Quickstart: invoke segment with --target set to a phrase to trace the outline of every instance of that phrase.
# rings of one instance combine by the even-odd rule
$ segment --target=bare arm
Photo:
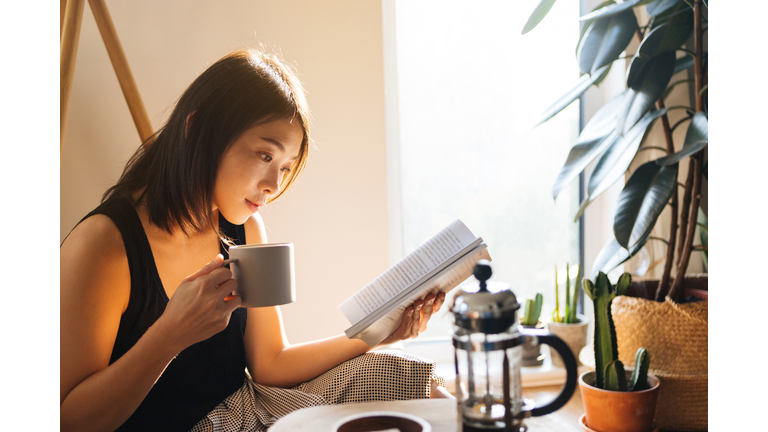
[[[226,326],[232,310],[239,305],[239,297],[231,303],[222,301],[225,293],[212,287],[231,279],[229,269],[219,269],[222,261],[220,257],[181,284],[162,316],[125,355],[110,365],[110,359],[121,317],[127,306],[130,293],[130,274],[121,235],[114,225],[106,216],[97,215],[86,220],[76,228],[62,246],[60,251],[61,269],[60,430],[93,431],[114,430],[130,417],[176,354],[191,344],[208,337]]]
[[[356,339],[350,339],[343,334],[328,338],[300,344],[291,345],[286,338],[279,307],[249,308],[245,334],[245,342],[247,366],[255,381],[265,385],[281,387],[290,387],[312,379],[343,362],[371,350],[367,343]],[[433,293],[423,301],[418,301],[406,310],[399,328],[380,345],[386,345],[401,340],[418,336],[419,330],[424,330],[431,315],[438,310],[444,299],[444,294],[436,298]],[[246,222],[246,238],[248,243],[266,243],[266,236],[261,218],[257,214]]]

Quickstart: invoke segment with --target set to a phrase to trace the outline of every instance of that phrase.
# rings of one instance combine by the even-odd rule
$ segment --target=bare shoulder
[[[127,306],[130,287],[130,275],[126,253],[121,233],[112,220],[104,215],[94,215],[80,223],[70,234],[61,246],[60,253],[62,300],[71,295],[78,297],[85,295],[97,297],[101,297],[98,291],[109,291],[109,295],[105,292],[105,297],[112,297],[113,301],[118,299]]]
[[[254,213],[244,224],[246,236],[246,244],[258,244],[267,243],[267,236],[264,221],[259,213]]]

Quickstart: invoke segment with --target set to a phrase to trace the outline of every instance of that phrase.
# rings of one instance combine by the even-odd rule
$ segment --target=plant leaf
[[[656,53],[668,50],[673,50],[682,46],[689,38],[693,31],[693,10],[685,4],[681,4],[676,7],[660,15],[655,18],[652,30],[649,34],[654,32],[658,27],[664,27]]]
[[[645,68],[642,76],[638,77],[634,87],[626,90],[625,105],[620,108],[617,123],[617,130],[625,132],[631,129],[654,105],[656,101],[663,93],[672,76],[676,59],[674,51],[667,51],[650,60],[650,64]]]
[[[594,84],[601,82],[609,72],[612,64],[610,64],[592,74],[593,75],[584,74],[579,81],[576,86],[560,98],[544,112],[534,126],[537,126],[553,117],[568,106],[579,97]]]
[[[587,195],[574,220],[579,218],[589,204],[624,175],[634,157],[653,121],[667,111],[666,109],[649,111],[632,129],[622,135],[615,135],[615,139],[609,144],[607,150],[600,156],[588,181]]]
[[[654,160],[644,164],[635,171],[627,182],[618,199],[617,208],[614,218],[614,234],[617,241],[624,249],[629,249],[639,240],[648,237],[658,218],[677,187],[678,164],[661,167]]]
[[[600,272],[607,273],[626,261],[640,251],[647,241],[647,236],[630,251],[628,251],[619,245],[615,238],[609,241],[601,250],[595,260],[591,274],[594,279]]]
[[[683,147],[680,151],[657,160],[656,163],[662,166],[667,166],[675,164],[684,158],[689,156],[699,151],[708,145],[708,120],[706,114],[701,111],[695,114],[690,123],[687,131]]]
[[[541,0],[532,13],[529,17],[521,33],[521,34],[525,34],[530,31],[538,25],[548,13],[556,0]]]
[[[620,54],[626,47],[632,38],[637,27],[637,20],[632,10],[627,10],[618,14],[591,22],[577,50],[577,60],[582,73],[592,73],[617,59]]]
[[[686,55],[676,60],[675,67],[673,75],[678,73],[691,67],[694,66],[695,60],[691,55]]]
[[[557,177],[552,188],[552,198],[556,199],[562,189],[572,181],[600,154],[613,142],[615,128],[616,112],[622,101],[622,94],[616,96],[600,108],[592,117],[582,131],[569,153],[566,162]]]
[[[578,56],[578,51],[581,44],[583,40],[584,36],[590,25],[594,20],[587,20],[582,22],[579,39],[576,46],[576,53]],[[594,11],[616,3],[614,0],[607,0],[596,7],[592,10]]]
[[[579,21],[584,21],[604,18],[615,15],[640,4],[649,2],[647,0],[626,0],[621,3],[615,4],[597,9],[579,18]]]
[[[683,0],[658,0],[651,3],[646,6],[646,12],[649,17],[654,17],[662,13],[681,2]]]

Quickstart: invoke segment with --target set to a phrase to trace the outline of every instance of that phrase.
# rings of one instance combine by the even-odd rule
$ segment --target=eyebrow
[[[278,141],[274,139],[267,137],[261,137],[261,139],[262,139],[270,143],[271,143],[277,147],[283,152],[287,151],[286,150],[284,146]],[[298,159],[298,155],[290,159],[290,160],[294,160]]]

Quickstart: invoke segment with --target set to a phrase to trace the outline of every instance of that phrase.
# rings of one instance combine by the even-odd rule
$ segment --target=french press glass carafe
[[[545,330],[520,328],[517,317],[517,311],[520,307],[514,294],[504,283],[489,282],[492,272],[488,261],[482,260],[475,265],[474,274],[480,283],[477,288],[459,290],[454,299],[452,310],[454,321],[453,343],[455,348],[456,394],[458,409],[458,422],[463,432],[488,431],[524,432],[528,429],[523,423],[524,418],[549,414],[565,405],[575,390],[577,378],[577,364],[574,356],[565,342]],[[551,403],[535,408],[533,401],[522,398],[520,367],[522,362],[522,348],[524,344],[538,345],[543,343],[548,345],[559,353],[566,367],[567,377],[563,390]]]

